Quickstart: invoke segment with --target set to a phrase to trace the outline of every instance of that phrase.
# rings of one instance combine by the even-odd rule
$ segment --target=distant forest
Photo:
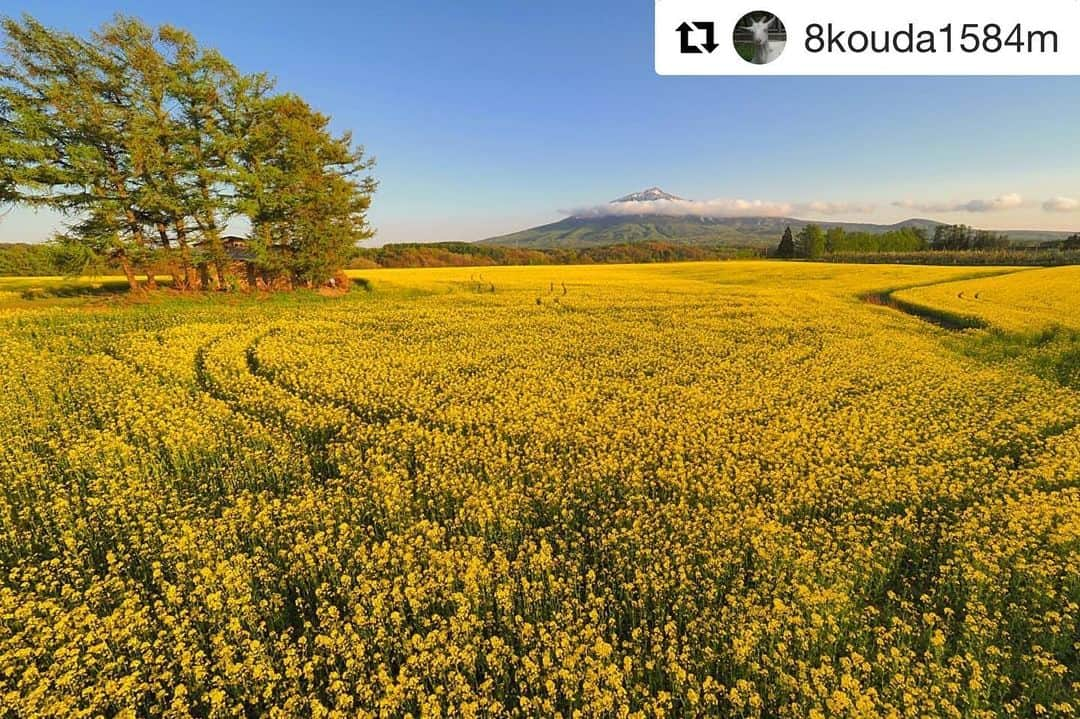
[[[0,244],[0,276],[47,276],[63,274],[58,265],[59,261],[54,247],[46,244],[15,243],[13,244]]]
[[[442,267],[465,266],[590,264],[677,262],[764,257],[766,253],[761,248],[739,247],[726,245],[710,247],[655,241],[582,248],[530,249],[456,242],[420,244],[392,244],[377,248],[358,248],[348,266],[353,269],[381,267]]]
[[[811,224],[795,235],[787,231],[776,249],[720,244],[711,246],[660,241],[646,241],[589,247],[523,248],[488,244],[448,243],[391,244],[378,248],[357,248],[348,266],[354,269],[384,267],[429,267],[677,262],[772,257],[854,262],[916,262],[922,264],[1019,264],[1040,265],[1080,263],[1080,233],[1064,240],[1045,243],[1039,247],[1014,245],[1005,234],[973,229],[964,225],[940,225],[931,234],[919,227],[904,227],[884,233],[848,231],[840,227],[825,228]],[[791,248],[785,251],[784,238],[790,238]]]
[[[1073,264],[1080,258],[1080,232],[1062,240],[1046,242],[1036,246],[1014,244],[1007,234],[973,228],[962,224],[937,226],[932,235],[920,227],[904,227],[883,233],[853,232],[840,227],[825,228],[816,224],[808,224],[795,235],[788,227],[770,256],[782,258],[826,259],[840,261],[860,261],[870,258],[890,257],[895,260],[908,254],[925,264],[1000,264],[995,258],[1019,264]]]
[[[931,234],[917,228],[903,228],[885,233],[851,232],[838,227],[827,228],[811,225],[791,236],[792,250],[784,251],[781,247],[768,251],[753,247],[723,245],[705,246],[653,241],[580,248],[531,249],[459,242],[392,244],[377,248],[353,248],[347,266],[352,269],[383,268],[639,263],[702,261],[772,257],[802,258],[838,262],[985,265],[1043,265],[1080,264],[1080,233],[1060,241],[1045,243],[1038,247],[1013,245],[1005,235],[973,229],[964,225],[940,226]],[[0,276],[40,276],[65,274],[61,249],[51,244],[0,244]]]

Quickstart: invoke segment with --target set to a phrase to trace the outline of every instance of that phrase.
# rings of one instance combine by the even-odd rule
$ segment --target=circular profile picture
[[[733,32],[733,41],[736,52],[747,62],[760,65],[771,63],[782,54],[787,40],[786,30],[781,20],[773,13],[766,11],[753,11],[743,16],[737,23]]]

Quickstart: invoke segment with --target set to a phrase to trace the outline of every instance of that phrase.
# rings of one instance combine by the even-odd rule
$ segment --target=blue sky
[[[371,216],[380,242],[472,240],[561,218],[563,210],[591,206],[651,185],[724,209],[735,199],[762,201],[765,207],[823,219],[893,221],[915,215],[999,228],[1080,229],[1080,210],[1061,200],[1051,212],[1042,206],[1050,198],[1080,199],[1080,78],[679,78],[655,76],[652,57],[652,3],[648,0],[532,3],[478,0],[461,3],[407,0],[296,3],[278,1],[97,2],[50,0],[8,7],[10,12],[26,11],[53,26],[84,33],[119,12],[186,27],[205,43],[219,48],[244,70],[267,70],[278,78],[280,89],[296,91],[348,129],[377,157],[380,187]],[[0,241],[42,240],[58,222],[55,217],[14,210],[0,225]]]

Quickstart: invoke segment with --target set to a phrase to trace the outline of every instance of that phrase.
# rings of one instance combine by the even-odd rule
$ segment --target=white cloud
[[[798,216],[805,214],[830,215],[869,211],[873,209],[872,205],[839,202],[814,201],[810,202],[790,202],[759,200],[749,200],[736,198],[704,201],[668,200],[611,203],[561,210],[563,214],[583,218],[613,216],[659,215],[709,217],[775,217]]]
[[[1043,209],[1048,212],[1073,212],[1080,209],[1080,200],[1068,197],[1058,196],[1049,199],[1042,204]]]
[[[959,203],[949,202],[922,202],[907,200],[898,201],[891,203],[896,207],[926,212],[962,212],[981,213],[1008,210],[1023,207],[1025,203],[1021,195],[1014,193],[1009,193],[990,199],[977,199]]]
[[[795,206],[798,212],[806,214],[823,214],[827,215],[861,213],[867,213],[871,212],[875,209],[875,205],[866,203],[832,202],[815,201]]]

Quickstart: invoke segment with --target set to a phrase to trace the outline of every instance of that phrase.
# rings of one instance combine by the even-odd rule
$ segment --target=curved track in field
[[[919,304],[901,299],[895,296],[897,292],[947,285],[959,281],[954,279],[896,288],[862,295],[860,299],[869,304],[888,307],[946,330],[956,332],[974,329],[988,329],[991,323],[979,316],[959,313],[943,308]],[[986,275],[979,275],[978,279],[993,277],[999,277],[1033,271],[1030,267],[1025,269],[1014,269]],[[966,302],[974,303],[982,301],[981,292],[975,292],[972,297],[968,297],[963,289],[956,292],[957,299]]]

